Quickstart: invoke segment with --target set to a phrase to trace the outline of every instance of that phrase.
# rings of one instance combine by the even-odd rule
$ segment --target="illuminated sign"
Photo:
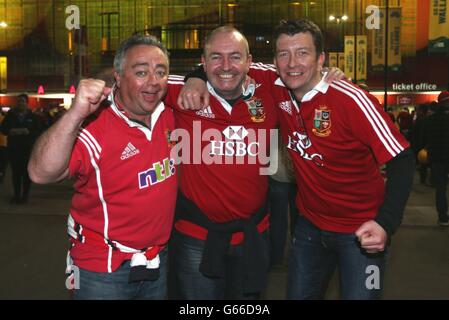
[[[436,91],[437,89],[437,85],[432,83],[417,83],[419,84],[413,83],[393,83],[391,88],[395,91]]]

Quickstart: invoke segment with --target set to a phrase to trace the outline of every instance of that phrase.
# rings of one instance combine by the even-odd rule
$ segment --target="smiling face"
[[[226,99],[234,99],[239,97],[242,92],[242,85],[250,68],[251,60],[251,55],[249,55],[247,43],[244,37],[237,31],[223,31],[216,33],[211,37],[206,45],[204,54],[202,58],[202,62],[209,81],[212,86],[219,95]]]
[[[145,45],[137,45],[127,50],[124,61],[121,74],[115,72],[115,76],[118,89],[117,97],[130,117],[142,121],[146,123],[150,116],[167,92],[168,74],[168,59],[164,54],[162,50],[155,46]]]
[[[321,80],[321,71],[324,61],[324,53],[317,54],[312,35],[308,32],[303,33],[298,33],[292,36],[285,34],[281,34],[278,38],[276,44],[276,51],[274,61],[280,77],[286,86],[291,90],[299,100]]]

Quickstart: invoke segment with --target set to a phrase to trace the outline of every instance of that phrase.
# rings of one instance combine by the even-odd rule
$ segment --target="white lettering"
[[[224,141],[211,141],[210,155],[214,155],[223,156],[223,149]]]
[[[240,157],[245,156],[247,152],[246,151],[246,144],[242,142],[236,142],[236,156]]]
[[[365,285],[368,290],[376,289],[380,289],[380,271],[378,266],[374,265],[368,265],[364,273],[369,274],[365,282]]]
[[[78,6],[76,5],[69,5],[71,6],[67,6],[65,10],[66,14],[70,14],[66,19],[65,25],[68,30],[79,29],[80,29],[80,11]]]
[[[370,14],[366,19],[365,24],[367,29],[370,30],[375,29],[379,30],[380,28],[380,11],[378,6],[372,5],[368,5],[365,11],[366,14]]]

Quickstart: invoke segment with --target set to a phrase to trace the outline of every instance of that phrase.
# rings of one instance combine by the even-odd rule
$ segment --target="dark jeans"
[[[281,263],[284,256],[285,247],[287,236],[289,213],[290,211],[290,235],[293,235],[296,217],[298,216],[298,212],[296,208],[295,200],[297,188],[295,183],[291,183],[279,182],[269,177],[269,189],[270,213],[270,230],[269,228],[271,247],[271,264],[274,265]]]
[[[321,231],[301,215],[298,218],[290,254],[287,286],[287,299],[323,299],[334,270],[338,265],[340,278],[340,293],[341,299],[380,299],[383,289],[383,279],[386,262],[387,253],[373,254],[368,254],[360,247],[355,234]]]
[[[170,269],[172,285],[170,290],[174,290],[173,298],[179,299],[196,300],[219,300],[226,299],[245,300],[258,299],[260,294],[252,294],[248,295],[243,293],[244,274],[243,245],[230,246],[226,260],[226,270],[224,278],[211,278],[205,276],[198,270],[202,259],[205,241],[190,237],[173,230],[170,246]],[[269,250],[268,238],[266,235],[266,250]]]
[[[421,184],[425,184],[427,181],[428,172],[427,174],[428,168],[429,166],[426,164],[419,164],[419,166],[418,171],[419,169],[420,182]]]
[[[0,146],[0,183],[2,183],[5,175],[8,161],[7,156],[7,148],[2,146]]]
[[[437,162],[433,162],[431,165],[431,172],[435,186],[435,198],[436,208],[438,213],[438,217],[439,221],[444,222],[448,222],[449,218],[448,217],[448,206],[446,194],[447,190],[448,177],[449,171],[449,164]]]
[[[125,262],[115,271],[111,273],[104,272],[93,272],[82,269],[79,269],[79,289],[74,289],[74,300],[129,300],[133,299],[140,300],[161,300],[166,298],[167,272],[167,250],[163,250],[159,255],[160,259],[160,275],[158,279],[153,281],[144,281],[128,283],[128,279],[130,270],[130,261]]]
[[[12,171],[12,179],[14,192],[14,196],[16,199],[23,198],[27,199],[31,185],[31,181],[28,174],[27,168],[29,157],[29,152],[24,152],[22,153],[9,153],[11,169]]]

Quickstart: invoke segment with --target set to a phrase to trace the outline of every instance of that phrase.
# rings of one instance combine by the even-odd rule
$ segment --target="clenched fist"
[[[359,241],[362,248],[366,250],[367,253],[378,253],[384,251],[387,241],[387,233],[375,220],[370,220],[362,224],[355,233]]]
[[[96,79],[83,79],[79,83],[75,97],[71,107],[69,110],[72,114],[74,114],[81,119],[84,119],[91,114],[97,110],[101,102],[107,97],[111,90],[112,89],[105,86],[105,81]]]

